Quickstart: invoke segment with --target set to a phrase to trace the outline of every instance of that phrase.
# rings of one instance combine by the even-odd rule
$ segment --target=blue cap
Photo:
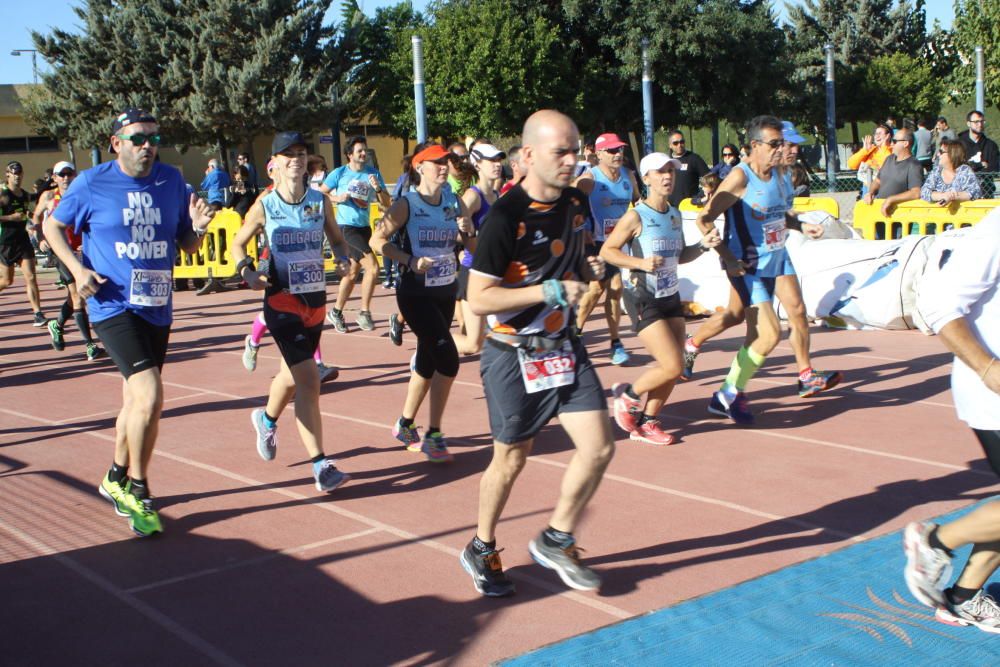
[[[788,121],[782,121],[782,127],[783,139],[787,142],[798,144],[802,144],[808,141],[798,133],[794,125]]]
[[[305,139],[301,133],[294,131],[283,131],[276,134],[272,142],[271,155],[277,155],[291,147],[296,145],[307,146]]]

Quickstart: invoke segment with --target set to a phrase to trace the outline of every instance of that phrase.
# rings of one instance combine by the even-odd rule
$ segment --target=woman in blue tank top
[[[477,233],[490,208],[499,196],[496,190],[502,171],[502,161],[507,155],[491,144],[482,143],[474,146],[470,154],[470,160],[477,173],[477,184],[472,186],[462,195],[462,199]],[[456,346],[460,354],[475,354],[480,352],[485,338],[485,317],[475,315],[466,301],[466,290],[469,273],[473,259],[473,254],[469,248],[465,248],[460,255],[456,313],[459,320],[459,330],[453,334]]]
[[[266,407],[253,410],[251,418],[257,437],[257,452],[266,462],[275,459],[277,444],[277,420],[293,397],[300,436],[312,462],[317,490],[331,492],[349,479],[324,452],[319,399],[320,377],[313,355],[318,346],[323,326],[326,290],[323,250],[324,235],[339,258],[338,272],[346,273],[349,248],[336,222],[331,205],[325,195],[306,186],[306,143],[299,132],[280,132],[275,137],[271,146],[276,177],[274,189],[253,203],[233,241],[232,255],[238,272],[251,288],[265,292],[263,315],[282,357],[280,370],[271,383]],[[265,233],[271,254],[267,272],[257,270],[246,251],[248,242],[261,232]]]
[[[464,205],[445,184],[447,180],[449,152],[437,144],[430,144],[412,157],[410,180],[417,187],[393,204],[373,233],[371,246],[374,251],[399,263],[401,273],[396,295],[399,312],[417,338],[417,349],[411,364],[411,375],[401,417],[393,426],[392,434],[412,451],[422,451],[434,464],[452,461],[441,430],[444,409],[459,366],[457,349],[450,333],[450,326],[454,314],[458,263],[456,249],[459,242],[475,251],[475,236]],[[430,423],[422,443],[414,421],[421,402],[430,391]],[[388,240],[398,233],[398,243]]]
[[[633,384],[621,383],[613,385],[615,422],[630,435],[630,439],[656,445],[670,445],[675,438],[662,430],[656,416],[668,398],[683,368],[682,352],[685,330],[677,270],[678,264],[691,261],[722,241],[716,229],[704,235],[698,244],[685,246],[681,214],[669,203],[679,162],[662,153],[652,153],[640,161],[639,172],[648,189],[648,196],[618,220],[599,254],[607,263],[632,270],[624,295],[637,315],[633,322],[637,334],[658,365],[645,371]],[[648,397],[643,409],[640,396],[645,393]],[[630,246],[631,256],[621,249]]]

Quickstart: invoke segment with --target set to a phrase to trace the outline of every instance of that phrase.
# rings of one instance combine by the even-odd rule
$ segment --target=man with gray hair
[[[212,208],[217,211],[225,205],[226,193],[231,184],[230,176],[222,168],[218,159],[213,158],[209,160],[205,176],[200,185],[199,189],[205,193],[205,199]]]

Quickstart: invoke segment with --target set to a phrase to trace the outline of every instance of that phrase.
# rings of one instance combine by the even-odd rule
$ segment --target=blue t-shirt
[[[200,185],[200,189],[206,192],[206,201],[210,204],[224,204],[226,197],[226,189],[231,185],[231,180],[228,174],[224,171],[220,169],[215,169],[207,173]]]
[[[357,227],[369,227],[369,205],[377,199],[375,190],[371,188],[368,177],[374,174],[381,190],[385,190],[386,186],[381,174],[372,167],[365,165],[360,172],[356,172],[348,166],[344,165],[332,171],[324,180],[324,184],[335,194],[347,193],[351,195],[345,202],[336,204],[336,216],[338,225]]]
[[[98,322],[131,310],[156,326],[166,326],[172,323],[172,273],[176,256],[176,240],[193,230],[188,208],[189,194],[181,173],[176,168],[156,162],[149,176],[135,179],[123,173],[115,160],[81,172],[61,200],[55,218],[83,235],[82,264],[106,279],[95,295],[88,298],[87,305],[91,321]]]

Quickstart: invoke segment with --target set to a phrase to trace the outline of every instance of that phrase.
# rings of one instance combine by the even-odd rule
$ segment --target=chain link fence
[[[844,171],[835,173],[835,178],[831,185],[825,173],[810,173],[810,189],[813,195],[821,193],[852,192],[860,192],[862,185],[855,171]],[[1000,172],[977,172],[977,176],[982,190],[982,198],[993,198],[998,189],[997,181],[1000,177]]]

